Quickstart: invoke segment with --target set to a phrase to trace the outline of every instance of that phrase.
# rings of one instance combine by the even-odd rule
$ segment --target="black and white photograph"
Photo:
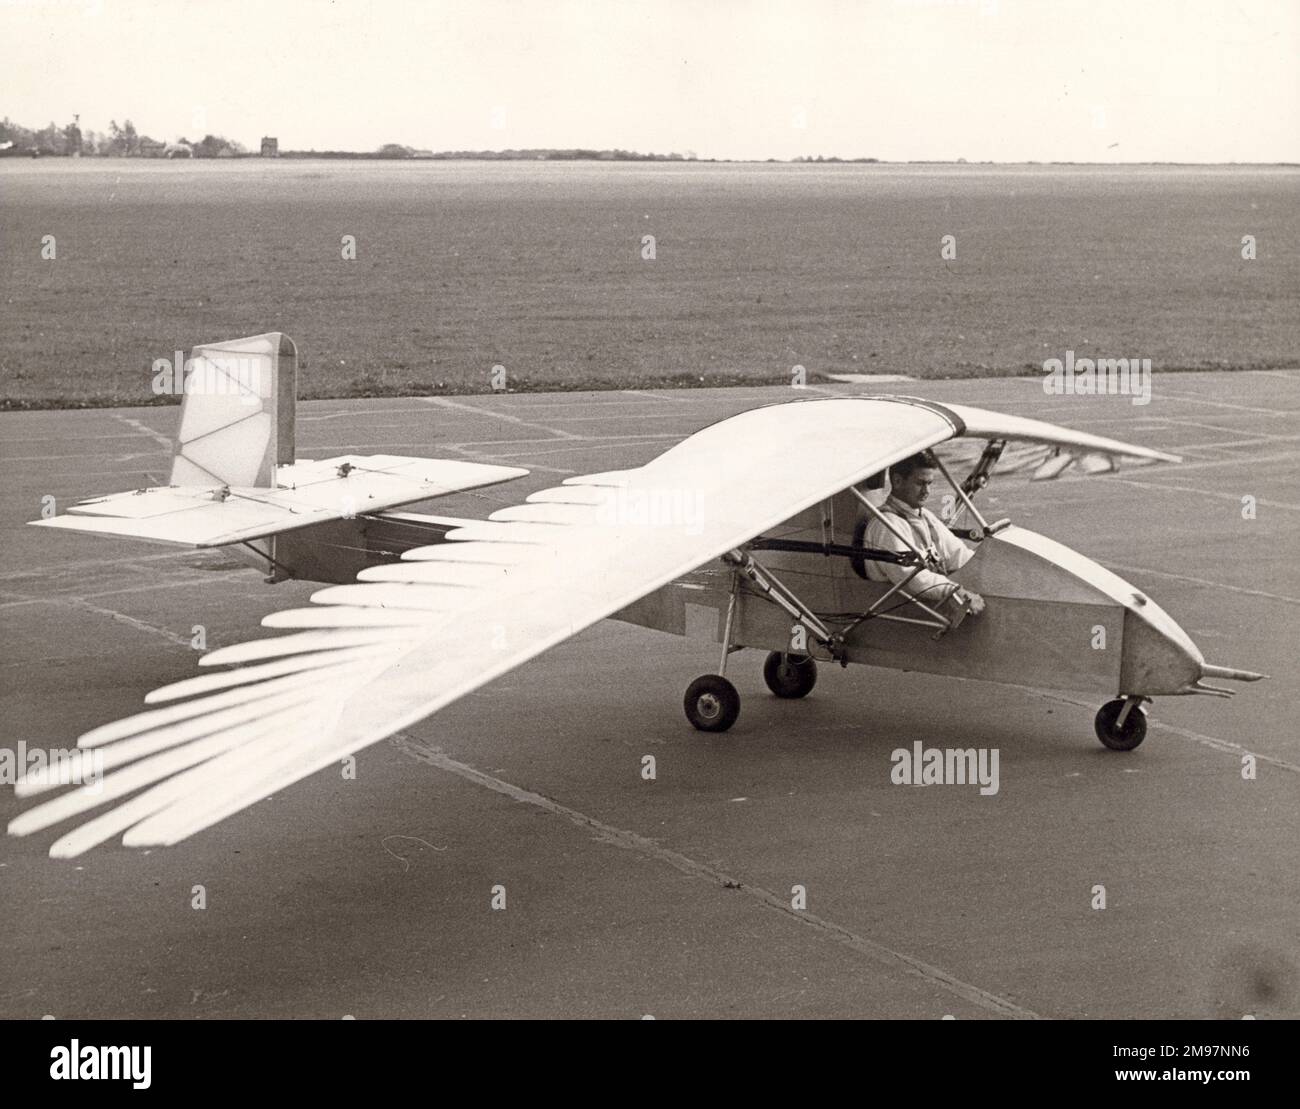
[[[1109,1085],[1249,1083],[1251,1024],[1300,1018],[1300,481],[1300,4],[1293,0],[275,0],[0,0],[0,551],[0,740],[0,1020],[54,1021],[47,1079],[152,1088],[147,1027],[264,1021],[601,1020],[874,1020],[890,1042],[918,1021],[1105,1023],[1095,1067]],[[1218,1022],[1210,1032],[1143,1034],[1153,1022]]]

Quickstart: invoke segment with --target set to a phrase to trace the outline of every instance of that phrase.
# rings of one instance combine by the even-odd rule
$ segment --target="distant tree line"
[[[694,152],[661,154],[655,153],[644,153],[619,149],[603,149],[575,148],[562,149],[548,148],[508,149],[500,151],[453,151],[425,154],[421,156],[446,159],[519,160],[673,161],[697,161]]]
[[[131,120],[127,119],[120,125],[112,119],[107,132],[83,131],[76,120],[62,128],[52,122],[40,130],[23,127],[6,117],[0,123],[0,147],[6,147],[1,153],[13,155],[50,156],[157,157],[224,157],[244,155],[248,152],[241,144],[218,135],[209,134],[194,142],[183,137],[173,142],[164,142],[139,133]]]
[[[836,156],[827,157],[820,155],[816,156],[797,156],[790,160],[795,163],[858,163],[869,164],[878,163],[880,159],[873,157],[843,158]],[[769,162],[776,159],[768,159]]]
[[[139,132],[130,118],[119,124],[114,118],[105,132],[82,130],[76,120],[62,127],[52,122],[40,129],[27,128],[5,117],[0,123],[0,155],[127,157],[217,157],[248,156],[249,152],[242,144],[219,135],[208,134],[196,142],[182,137],[169,143]],[[695,152],[659,154],[616,149],[573,148],[565,149],[546,148],[435,152],[397,143],[387,143],[372,151],[281,151],[280,157],[355,159],[524,160],[589,161],[696,161]]]
[[[661,154],[612,149],[573,148],[569,149],[544,148],[489,150],[430,151],[396,143],[388,143],[371,152],[335,151],[282,151],[281,157],[327,158],[457,160],[556,160],[579,161],[696,161],[697,157],[694,152]]]
[[[238,142],[208,133],[199,142],[181,138],[173,142],[163,142],[139,133],[131,120],[111,121],[107,132],[81,131],[77,119],[62,128],[52,122],[40,130],[26,128],[6,118],[0,123],[0,155],[131,157],[219,157],[248,156],[248,150]],[[493,150],[430,151],[398,143],[387,143],[372,151],[280,151],[280,158],[375,159],[605,161],[632,162],[699,161],[695,152],[645,153],[621,149],[567,148],[536,148]],[[804,163],[879,162],[877,158],[845,158],[808,155],[796,157],[791,161]]]

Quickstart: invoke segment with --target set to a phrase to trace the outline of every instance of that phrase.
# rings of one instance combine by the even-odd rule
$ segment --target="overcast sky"
[[[390,141],[434,150],[521,147],[610,147],[726,158],[786,158],[802,154],[909,159],[1132,161],[1300,161],[1300,0],[569,0],[0,0],[0,113],[28,127],[81,115],[83,130],[130,118],[140,131],[163,140],[217,133],[255,147],[262,134],[276,135],[283,149],[371,149]]]

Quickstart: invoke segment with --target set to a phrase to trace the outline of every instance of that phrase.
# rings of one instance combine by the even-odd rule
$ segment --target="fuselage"
[[[1148,696],[1187,693],[1203,672],[1204,658],[1183,629],[1144,593],[1084,555],[1035,532],[1012,525],[974,545],[974,555],[951,579],[983,596],[986,610],[941,633],[929,624],[903,622],[927,617],[899,591],[880,610],[886,614],[852,623],[855,615],[865,613],[890,589],[889,583],[861,578],[847,557],[768,550],[754,555],[812,612],[831,616],[844,628],[843,659],[848,662],[1036,687]],[[721,642],[732,588],[731,567],[717,562],[672,583],[616,615],[618,619],[706,641]],[[774,651],[799,651],[808,634],[784,611],[744,584],[737,592],[732,645]],[[768,534],[780,538],[852,546],[855,523],[863,512],[848,491],[824,505],[808,510]],[[826,656],[811,645],[809,654]]]

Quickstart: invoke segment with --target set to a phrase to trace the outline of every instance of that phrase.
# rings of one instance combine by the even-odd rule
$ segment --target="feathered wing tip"
[[[349,702],[384,672],[399,667],[402,656],[440,632],[449,645],[457,636],[457,614],[493,595],[504,576],[540,551],[526,524],[494,524],[510,533],[508,545],[454,542],[417,550],[419,558],[369,570],[357,584],[320,589],[312,597],[313,607],[269,615],[262,623],[287,633],[216,649],[199,659],[206,672],[152,691],[145,700],[150,709],[91,730],[78,740],[78,786],[36,804],[10,821],[9,833],[23,837],[118,801],[54,842],[52,856],[74,857],[120,833],[126,846],[172,844],[396,729],[382,703],[375,705],[373,726],[339,733],[336,727]],[[18,796],[33,797],[70,783],[66,763],[24,776],[15,786]]]

